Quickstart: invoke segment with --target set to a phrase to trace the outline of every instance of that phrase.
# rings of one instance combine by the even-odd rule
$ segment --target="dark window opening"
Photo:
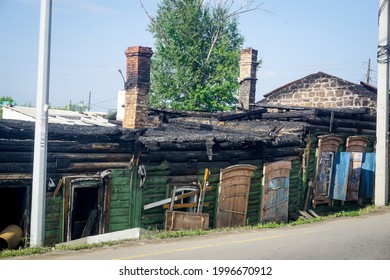
[[[8,226],[13,224],[18,226],[22,228],[24,232],[28,227],[28,211],[29,211],[27,195],[27,187],[4,187],[0,189],[0,232]]]

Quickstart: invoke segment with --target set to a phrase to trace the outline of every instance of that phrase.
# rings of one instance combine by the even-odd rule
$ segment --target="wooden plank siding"
[[[54,244],[59,243],[63,241],[63,196],[52,197],[52,193],[48,193],[46,197],[46,208],[45,231],[45,244],[50,245],[50,246]]]
[[[169,174],[169,170],[170,166],[168,162],[165,161],[160,164],[156,165],[146,165],[147,174],[147,178],[143,190],[143,205],[144,205],[167,198],[169,186],[167,182],[167,177]],[[163,229],[164,225],[165,217],[165,210],[161,207],[157,207],[150,209],[144,211],[142,206],[141,223],[141,227],[148,229]]]
[[[130,202],[130,186],[131,170],[112,170],[111,177],[111,195],[110,204],[109,227],[109,232],[124,230],[130,228],[129,218],[130,214],[129,212],[130,210],[129,206]]]
[[[251,180],[249,191],[248,205],[247,214],[247,224],[249,225],[253,225],[259,223],[260,217],[260,212],[262,193],[262,185],[263,169],[263,165],[259,163],[256,167],[256,169],[253,173]]]
[[[291,168],[289,180],[289,202],[288,211],[289,217],[293,217],[304,205],[306,185],[302,183],[303,178],[302,165],[301,160],[293,160],[291,163]]]

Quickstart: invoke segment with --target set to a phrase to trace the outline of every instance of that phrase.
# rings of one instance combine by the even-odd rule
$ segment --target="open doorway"
[[[29,195],[27,186],[0,186],[0,232],[8,226],[11,225],[16,225],[22,228],[24,234],[26,234],[29,227],[29,222],[30,202]]]
[[[105,229],[104,223],[105,203],[105,188],[103,182],[100,177],[93,176],[89,177],[64,177],[65,186],[64,217],[65,221],[64,234],[66,241],[73,240],[88,236],[104,233]]]
[[[11,225],[15,225],[20,227],[21,232],[22,236],[27,236],[30,227],[29,223],[30,211],[30,189],[25,185],[21,186],[12,184],[10,185],[0,186],[0,232]]]

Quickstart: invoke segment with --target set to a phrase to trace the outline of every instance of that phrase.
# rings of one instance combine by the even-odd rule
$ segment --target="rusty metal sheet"
[[[351,153],[347,152],[341,152],[336,154],[333,171],[332,173],[333,177],[332,184],[331,197],[336,200],[346,201],[347,187],[349,169],[350,165]]]
[[[225,227],[244,226],[246,222],[246,216],[248,201],[250,183],[253,172],[256,168],[255,166],[242,164],[244,165],[235,165],[222,170],[220,176],[220,188],[218,202],[216,228]]]

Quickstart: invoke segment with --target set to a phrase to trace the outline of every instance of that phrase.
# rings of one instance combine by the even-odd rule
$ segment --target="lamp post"
[[[125,91],[126,87],[126,84],[124,76],[121,70],[122,69],[118,69],[118,71],[120,74],[122,78],[123,82],[123,88]]]
[[[43,245],[44,241],[45,223],[46,186],[47,158],[47,141],[48,135],[47,131],[48,121],[49,82],[50,64],[50,47],[51,25],[51,20],[52,0],[41,0],[39,47],[37,87],[36,111],[35,126],[33,176],[31,210],[30,245],[34,247]]]
[[[389,182],[388,167],[388,145],[389,111],[389,31],[389,17],[390,5],[388,0],[380,0],[379,25],[379,35],[378,58],[378,82],[377,105],[377,123],[376,134],[377,138],[376,153],[375,189],[375,206],[385,206],[388,202],[388,187]]]

